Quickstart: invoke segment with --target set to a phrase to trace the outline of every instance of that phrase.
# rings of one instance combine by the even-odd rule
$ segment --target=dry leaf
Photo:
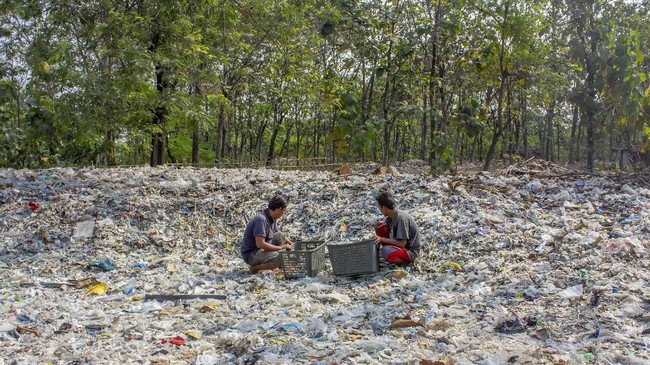
[[[216,308],[212,306],[207,305],[203,305],[199,310],[201,313],[205,313],[214,311]]]
[[[428,324],[427,327],[432,330],[439,331],[444,331],[454,326],[448,322],[444,321],[435,321]]]
[[[30,333],[40,338],[41,337],[37,330],[36,329],[31,327],[17,326],[16,329],[15,329],[18,334]]]
[[[91,286],[100,283],[96,278],[92,277],[93,278],[88,278],[76,280],[70,280],[69,283],[79,289]]]
[[[338,171],[339,175],[348,175],[352,173],[352,170],[349,164],[343,164],[339,169]]]
[[[402,328],[418,326],[423,326],[423,325],[422,321],[415,321],[411,319],[398,319],[389,325],[389,328],[393,329],[398,328]]]

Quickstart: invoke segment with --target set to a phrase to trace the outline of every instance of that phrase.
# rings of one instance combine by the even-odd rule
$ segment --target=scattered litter
[[[398,319],[392,322],[389,326],[389,328],[393,329],[398,328],[404,328],[409,327],[422,326],[424,325],[422,321],[416,321],[409,318],[406,318],[402,319]]]
[[[169,301],[174,302],[183,300],[206,299],[227,299],[226,295],[207,294],[185,295],[164,295],[146,294],[143,300],[156,300],[160,302]]]
[[[189,330],[184,333],[195,340],[201,339],[202,335],[203,334],[199,331],[195,330]]]
[[[80,238],[89,238],[93,237],[95,226],[95,222],[93,221],[86,221],[82,222],[79,222],[76,226],[73,236],[73,238],[79,239]]]
[[[496,327],[496,331],[507,334],[511,334],[524,332],[525,330],[524,326],[521,323],[518,318],[511,319],[505,320],[499,323]]]
[[[98,295],[102,295],[106,293],[107,291],[107,287],[105,283],[99,283],[89,287],[87,291],[86,289],[85,295],[89,295],[93,294]]]
[[[163,339],[161,341],[162,344],[166,344],[167,343],[178,346],[184,346],[186,343],[185,338],[184,338],[181,336],[175,336],[175,337]]]
[[[558,295],[559,296],[566,299],[577,299],[581,297],[583,293],[583,286],[582,284],[567,288],[559,292]]]
[[[500,172],[459,171],[455,176],[431,177],[427,163],[412,160],[393,166],[354,164],[334,167],[335,171],[282,171],[262,169],[205,169],[162,166],[103,169],[57,168],[37,171],[0,169],[0,181],[11,182],[0,193],[0,357],[16,363],[183,363],[187,364],[286,363],[329,365],[346,363],[439,365],[529,363],[621,363],[650,363],[650,274],[647,263],[650,246],[650,192],[647,173],[635,177],[586,175],[538,160],[529,160]],[[283,269],[251,275],[237,250],[246,223],[278,191],[289,197],[289,206],[278,225],[294,241],[323,241],[327,246],[325,266],[309,275],[287,278]],[[375,223],[382,219],[373,197],[384,188],[394,192],[400,208],[408,211],[420,225],[422,250],[414,264],[403,269],[375,260],[374,244],[363,244],[366,261],[343,255],[332,262],[331,251],[371,239]],[[361,275],[351,275],[359,261],[368,266]]]
[[[88,265],[89,268],[98,268],[104,271],[116,270],[116,265],[114,261],[110,260],[111,259],[101,258],[103,259],[99,259],[95,260]]]

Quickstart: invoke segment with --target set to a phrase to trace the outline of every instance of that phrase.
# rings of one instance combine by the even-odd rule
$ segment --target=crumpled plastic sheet
[[[650,274],[648,269],[650,189],[604,176],[555,177],[552,165],[541,165],[488,173],[462,172],[456,176],[431,177],[425,164],[413,161],[398,166],[400,176],[371,174],[377,165],[353,165],[354,174],[341,176],[331,172],[144,167],[101,169],[0,170],[0,358],[8,364],[56,363],[297,364],[503,364],[508,363],[641,364],[650,362]],[[386,265],[375,275],[356,278],[335,277],[329,268],[314,278],[284,280],[279,271],[250,275],[237,250],[245,224],[276,191],[289,196],[290,204],[280,226],[294,239],[323,239],[334,244],[370,238],[373,224],[381,218],[373,196],[382,189],[393,190],[401,208],[410,212],[421,227],[423,249],[420,259],[401,279]],[[225,294],[227,300],[196,300],[179,303],[144,301],[144,294]],[[91,278],[109,288],[105,295],[86,295],[85,279]],[[112,260],[116,268],[105,272],[88,266],[96,260]]]

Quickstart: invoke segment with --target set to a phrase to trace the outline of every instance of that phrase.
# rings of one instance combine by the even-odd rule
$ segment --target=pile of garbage
[[[537,363],[570,364],[647,364],[650,360],[650,188],[610,176],[585,175],[535,160],[493,173],[462,171],[452,176],[434,176],[417,160],[389,169],[378,169],[378,165],[352,165],[345,175],[327,171],[287,171],[256,169],[204,169],[188,167],[56,168],[41,171],[0,169],[0,365],[46,363],[257,364],[419,364],[423,365]],[[419,260],[405,271],[384,264],[379,273],[357,277],[336,277],[329,266],[315,277],[287,280],[281,269],[251,275],[237,252],[245,225],[276,192],[288,196],[290,203],[280,228],[294,241],[322,239],[329,243],[346,243],[371,238],[373,224],[381,218],[373,196],[385,189],[394,192],[400,208],[408,211],[419,224],[423,247]]]

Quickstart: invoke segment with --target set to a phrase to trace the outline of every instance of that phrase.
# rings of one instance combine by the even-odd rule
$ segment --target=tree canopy
[[[270,164],[279,159],[317,159],[331,162],[375,160],[387,164],[414,158],[426,160],[438,173],[465,161],[480,162],[487,170],[495,159],[534,156],[581,165],[590,170],[619,160],[625,150],[630,158],[638,158],[650,150],[650,62],[646,56],[650,47],[649,5],[647,1],[563,0],[282,0],[159,1],[145,0],[97,0],[77,4],[59,0],[29,0],[3,3],[0,18],[0,166],[33,168],[63,165],[117,165],[179,163],[221,163],[262,162]]]

